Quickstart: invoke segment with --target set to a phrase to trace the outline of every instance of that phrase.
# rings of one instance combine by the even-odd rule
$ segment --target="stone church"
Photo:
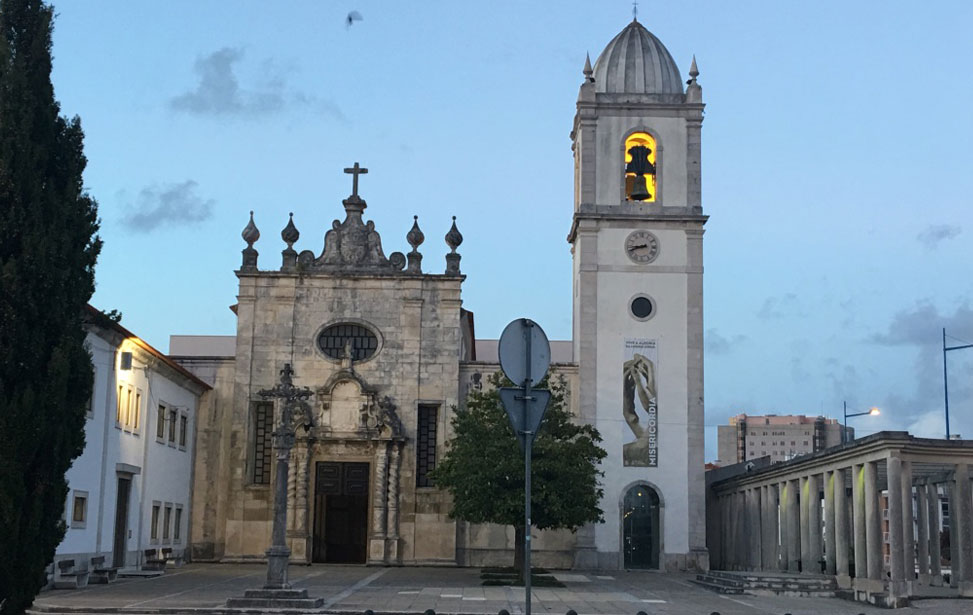
[[[192,556],[196,561],[243,561],[261,559],[270,542],[274,480],[272,438],[281,405],[259,394],[275,385],[285,364],[293,367],[295,384],[312,389],[289,462],[287,535],[293,561],[409,565],[481,565],[510,563],[513,547],[513,528],[471,525],[449,519],[450,499],[428,479],[450,438],[450,414],[498,368],[495,341],[475,339],[473,315],[462,303],[461,235],[455,222],[445,238],[449,251],[444,262],[423,257],[424,236],[417,221],[405,233],[411,252],[385,254],[379,229],[367,219],[365,199],[358,193],[358,176],[368,170],[352,166],[353,189],[318,252],[294,250],[300,233],[291,219],[281,233],[283,251],[263,248],[253,212],[243,235],[235,336],[173,336],[170,355],[214,388],[202,402],[198,419],[191,530]],[[704,107],[694,59],[685,82],[665,45],[634,19],[610,42],[594,63],[586,60],[571,137],[575,171],[573,216],[565,203],[564,223],[573,258],[573,340],[552,342],[553,368],[568,382],[570,406],[578,420],[596,425],[605,439],[603,522],[571,532],[534,532],[534,563],[548,567],[693,569],[709,567],[705,545],[703,419],[702,237],[706,218],[701,207],[700,133]]]

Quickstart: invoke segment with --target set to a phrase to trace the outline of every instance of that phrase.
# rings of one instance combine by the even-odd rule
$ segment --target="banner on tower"
[[[657,340],[651,339],[626,339],[624,343],[622,412],[627,428],[623,428],[623,465],[635,467],[658,467],[658,434],[659,427],[657,398],[656,375],[658,363]]]

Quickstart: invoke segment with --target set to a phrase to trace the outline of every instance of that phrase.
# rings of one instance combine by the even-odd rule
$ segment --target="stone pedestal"
[[[306,589],[255,589],[246,591],[243,598],[231,598],[227,600],[227,608],[268,609],[275,609],[296,608],[307,609],[320,608],[323,604],[324,598],[310,598]]]

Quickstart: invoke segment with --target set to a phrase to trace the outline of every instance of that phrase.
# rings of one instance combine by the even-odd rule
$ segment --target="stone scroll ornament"
[[[633,357],[623,363],[623,416],[629,428],[635,436],[635,441],[623,444],[623,466],[658,467],[657,446],[657,413],[655,369],[653,362],[643,355],[636,352]],[[636,408],[637,401],[649,419],[643,425]]]

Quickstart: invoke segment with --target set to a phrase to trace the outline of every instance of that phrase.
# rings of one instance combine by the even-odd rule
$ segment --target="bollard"
[[[509,611],[508,611],[505,609],[501,609],[498,613],[498,615],[510,615]]]
[[[636,615],[649,615],[644,611],[638,611]]]
[[[436,615],[435,611],[432,609],[426,609],[428,610],[424,611],[423,615]]]
[[[374,611],[370,609],[366,609],[364,612],[364,615],[374,615]]]
[[[576,611],[573,610],[573,609],[567,611],[566,615],[577,615]]]

